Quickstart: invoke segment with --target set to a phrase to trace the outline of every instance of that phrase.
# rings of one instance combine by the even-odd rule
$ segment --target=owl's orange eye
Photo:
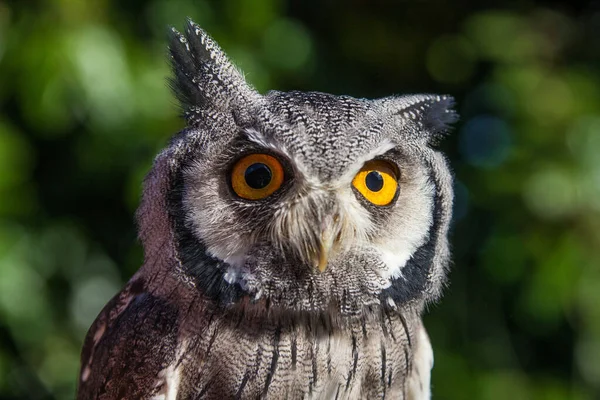
[[[352,184],[367,200],[376,205],[381,206],[389,205],[395,198],[398,188],[398,180],[396,168],[386,161],[380,160],[373,160],[364,164],[364,165],[354,178]]]
[[[240,159],[234,166],[231,175],[231,184],[234,191],[239,197],[249,200],[258,200],[266,198],[277,190],[282,185],[284,177],[284,173],[282,165],[275,157],[265,154],[250,154]]]

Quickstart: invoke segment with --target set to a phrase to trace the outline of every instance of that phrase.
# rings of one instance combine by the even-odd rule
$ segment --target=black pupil
[[[261,189],[266,187],[271,181],[272,177],[272,173],[269,167],[262,163],[254,163],[247,168],[245,172],[245,179],[248,186],[254,189]]]
[[[367,188],[373,192],[377,192],[381,190],[383,187],[384,182],[383,178],[379,172],[377,171],[372,171],[367,174],[366,179],[366,184]]]

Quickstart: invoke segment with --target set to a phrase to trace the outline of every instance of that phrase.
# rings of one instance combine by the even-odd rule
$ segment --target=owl
[[[145,257],[142,267],[100,313],[85,338],[78,381],[78,399],[375,399],[429,399],[433,352],[420,316],[426,304],[439,298],[450,257],[447,237],[453,198],[451,174],[445,157],[433,146],[457,118],[451,97],[435,95],[404,95],[371,100],[313,92],[256,92],[218,46],[199,26],[189,20],[183,35],[173,29],[170,36],[170,55],[174,76],[171,81],[187,125],[156,158],[145,182],[137,219]]]

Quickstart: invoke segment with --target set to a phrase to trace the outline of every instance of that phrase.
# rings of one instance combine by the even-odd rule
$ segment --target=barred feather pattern
[[[90,331],[91,351],[83,356],[88,362],[82,371],[79,399],[219,399],[223,398],[260,399],[358,399],[362,398],[425,399],[429,396],[428,376],[432,361],[429,342],[414,308],[409,307],[398,312],[337,322],[344,325],[334,326],[332,321],[312,319],[285,320],[260,317],[262,305],[248,306],[253,309],[239,309],[223,315],[197,293],[193,287],[182,283],[172,299],[154,296],[144,291],[144,284],[140,278],[127,286],[102,314]],[[116,304],[127,304],[123,309],[109,307]],[[182,293],[189,300],[185,305],[181,302]]]

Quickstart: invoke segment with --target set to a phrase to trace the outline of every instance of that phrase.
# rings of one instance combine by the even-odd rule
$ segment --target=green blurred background
[[[211,32],[259,90],[316,90],[363,97],[419,92],[449,93],[456,96],[462,120],[441,147],[449,154],[456,176],[456,202],[452,235],[454,261],[450,285],[441,304],[430,307],[426,322],[435,348],[434,399],[599,399],[600,391],[600,3],[480,2],[405,1],[163,0],[142,1],[94,0],[0,1],[0,399],[73,399],[78,371],[78,357],[84,333],[103,305],[138,268],[143,258],[132,218],[139,199],[141,182],[155,154],[183,125],[167,85],[166,26],[182,27],[188,15]]]

